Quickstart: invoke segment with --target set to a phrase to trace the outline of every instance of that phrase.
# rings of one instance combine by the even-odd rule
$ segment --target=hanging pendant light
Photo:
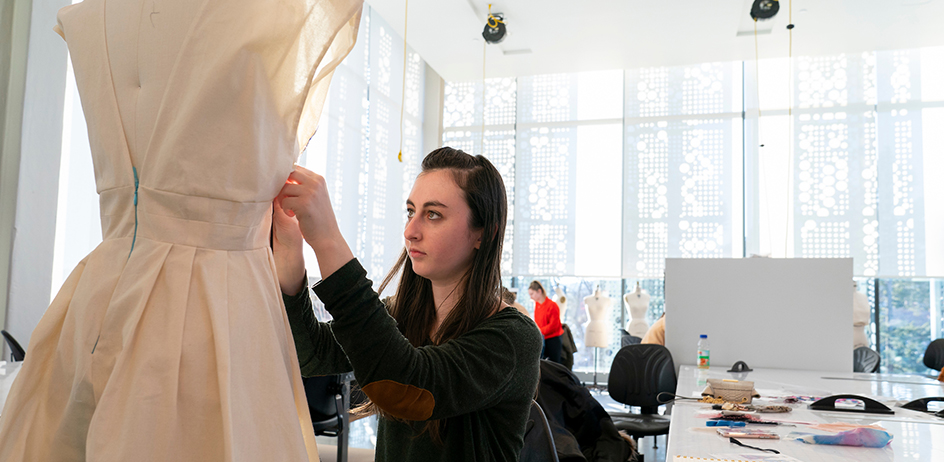
[[[750,16],[755,20],[765,20],[774,17],[779,11],[779,0],[755,0],[750,11]]]
[[[503,21],[503,17],[501,13],[493,14],[489,13],[486,25],[483,30],[482,35],[486,42],[493,44],[500,43],[505,38],[506,32],[506,27]]]

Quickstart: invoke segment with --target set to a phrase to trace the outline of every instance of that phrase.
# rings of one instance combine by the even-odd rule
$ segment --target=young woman
[[[377,461],[445,461],[518,460],[532,400],[538,383],[541,337],[533,322],[501,301],[500,260],[507,209],[504,186],[498,171],[487,159],[450,148],[440,148],[427,155],[406,204],[405,248],[380,290],[399,273],[396,292],[384,306],[339,231],[322,177],[300,167],[292,173],[275,203],[273,247],[276,265],[303,375],[321,375],[352,371],[369,400],[368,409],[380,414],[376,455]],[[302,237],[315,251],[323,280],[312,288],[335,320],[321,324],[312,317],[302,258]]]
[[[542,354],[542,358],[561,364],[563,327],[560,318],[560,310],[557,304],[552,300],[547,297],[546,291],[541,283],[535,280],[530,283],[528,291],[530,297],[535,303],[535,309],[534,320],[542,333],[544,338],[544,348]]]

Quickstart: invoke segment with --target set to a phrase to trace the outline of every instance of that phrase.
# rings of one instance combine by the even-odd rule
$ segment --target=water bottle
[[[708,369],[710,364],[710,349],[708,340],[706,334],[701,334],[697,346],[697,365],[699,369]]]

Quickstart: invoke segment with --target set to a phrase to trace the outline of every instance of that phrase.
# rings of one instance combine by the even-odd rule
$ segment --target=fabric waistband
[[[210,249],[239,251],[255,249],[268,246],[271,221],[271,202],[239,202],[221,199],[185,195],[152,189],[142,186],[138,188],[137,238]],[[135,234],[134,186],[104,190],[100,195],[102,230],[105,239],[127,237]]]

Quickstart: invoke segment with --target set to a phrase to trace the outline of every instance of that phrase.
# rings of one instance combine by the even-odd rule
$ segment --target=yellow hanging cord
[[[754,18],[754,28],[755,50],[755,71],[757,95],[758,119],[760,119],[761,115],[760,95],[759,74],[759,50],[758,41],[757,24],[757,20],[758,19]],[[759,136],[759,124],[758,122],[758,138]]]
[[[486,92],[486,53],[487,41],[485,41],[483,36],[482,82],[482,120],[480,138],[481,152],[484,153],[485,149],[484,143],[485,123]],[[490,25],[493,18],[500,23],[502,21],[492,16],[490,11],[492,4],[488,5],[489,26],[492,27],[498,26],[496,22],[495,26]]]
[[[758,143],[759,148],[764,146],[761,142],[761,115],[760,93],[759,70],[759,51],[757,27],[757,19],[754,17],[755,60],[755,84],[757,92],[758,119],[757,124]],[[768,212],[767,215],[767,225],[768,241],[771,241],[771,255],[772,253],[772,243],[771,239],[772,227],[771,222],[770,191],[767,189],[766,198]],[[767,180],[767,166],[765,161],[763,169],[764,184],[766,189],[769,186]],[[758,149],[758,162],[760,159],[761,152]]]
[[[495,16],[491,15],[490,11],[491,5],[492,4],[489,4],[488,25],[489,27],[493,28],[497,28],[498,24],[499,23],[503,23],[503,20]]]
[[[403,73],[401,95],[401,101],[400,120],[399,127],[400,131],[399,150],[397,158],[399,162],[403,162],[402,148],[404,135],[403,122],[404,109],[406,100],[406,92],[405,94],[407,75],[407,58],[408,56],[407,41],[408,9],[408,0],[405,0],[404,24],[403,41]]]
[[[792,37],[792,33],[794,26],[792,20],[792,0],[790,0],[788,5],[789,13],[787,30],[788,28],[788,136],[787,171],[788,175],[786,183],[787,185],[787,208],[784,255],[786,258],[789,244],[789,238],[792,190],[791,186],[793,178],[792,177],[793,166],[792,161],[793,154],[794,122],[792,115],[793,97],[793,84]]]

